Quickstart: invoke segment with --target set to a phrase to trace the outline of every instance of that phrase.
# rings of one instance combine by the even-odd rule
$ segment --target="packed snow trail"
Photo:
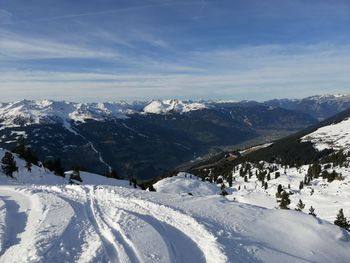
[[[233,202],[217,195],[205,197],[194,197],[169,194],[153,193],[121,187],[64,185],[51,186],[45,185],[9,185],[0,187],[0,263],[27,262],[128,262],[135,263],[176,262],[219,262],[328,262],[332,259],[338,262],[347,262],[350,257],[350,237],[347,232],[325,222],[303,214],[292,211],[269,210]],[[331,243],[333,249],[327,249]],[[296,231],[301,227],[301,232]]]

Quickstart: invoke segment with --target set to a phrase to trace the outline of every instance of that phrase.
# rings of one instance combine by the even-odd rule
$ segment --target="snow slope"
[[[320,151],[327,149],[342,150],[349,151],[350,147],[350,118],[348,118],[338,123],[322,127],[312,133],[307,135],[302,138],[303,141],[311,141],[316,149]]]
[[[9,179],[0,172],[0,262],[133,262],[280,262],[348,262],[350,255],[350,237],[349,233],[325,221],[293,210],[287,211],[268,209],[238,202],[218,195],[219,187],[184,174],[164,180],[157,185],[159,192],[147,192],[129,187],[128,182],[100,177],[91,173],[80,172],[85,185],[68,185],[66,179],[56,176],[42,168],[33,166],[32,172],[25,171],[24,162],[16,157],[20,172],[14,174],[16,179]],[[173,192],[190,190],[196,196],[182,195]]]
[[[163,179],[159,181],[153,185],[157,192],[163,193],[176,194],[191,194],[195,196],[204,196],[220,194],[222,189],[216,185],[208,182],[204,182],[199,178],[193,175],[186,173],[180,173],[176,176],[170,177]]]
[[[233,173],[234,180],[233,185],[234,190],[231,195],[227,196],[228,199],[240,202],[267,208],[272,209],[278,207],[275,196],[279,183],[288,192],[294,193],[290,197],[291,203],[289,208],[294,209],[300,198],[306,206],[303,212],[307,214],[310,206],[313,206],[318,217],[333,223],[338,212],[342,207],[346,217],[350,218],[350,169],[342,167],[327,169],[331,173],[334,169],[337,173],[341,173],[345,180],[336,180],[329,182],[325,179],[320,178],[312,180],[310,186],[304,186],[303,190],[299,190],[299,182],[303,181],[309,166],[305,165],[298,169],[293,167],[285,169],[284,167],[274,164],[279,168],[276,172],[278,172],[282,175],[275,180],[275,172],[271,174],[271,180],[267,181],[269,187],[265,190],[262,186],[261,182],[255,177],[255,168],[252,169],[253,176],[246,183],[243,178],[239,176],[239,171]]]
[[[3,223],[0,216],[1,230],[0,234],[2,247],[0,262],[213,262],[217,263],[224,262],[348,262],[350,255],[350,237],[348,233],[326,222],[295,211],[270,210],[230,201],[220,196],[196,197],[147,192],[111,186],[51,186],[29,185],[27,186],[0,186],[0,196],[5,205],[1,206],[1,212],[12,216]]]

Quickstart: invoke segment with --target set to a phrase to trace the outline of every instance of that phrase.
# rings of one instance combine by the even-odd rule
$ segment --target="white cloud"
[[[319,45],[307,46],[276,46],[247,47],[236,49],[186,52],[174,62],[170,61],[166,62],[147,58],[137,63],[125,73],[116,73],[110,68],[109,72],[101,73],[98,68],[88,72],[33,71],[8,69],[0,71],[0,90],[3,100],[11,100],[25,98],[43,98],[66,99],[78,101],[97,101],[123,99],[175,98],[200,98],[265,99],[277,97],[301,97],[321,93],[348,93],[350,85],[350,46]]]
[[[115,52],[99,50],[89,48],[85,47],[80,47],[76,45],[61,43],[57,41],[42,39],[37,39],[33,38],[23,37],[6,32],[0,32],[0,58],[10,60],[40,59],[61,58],[115,58],[119,55]]]

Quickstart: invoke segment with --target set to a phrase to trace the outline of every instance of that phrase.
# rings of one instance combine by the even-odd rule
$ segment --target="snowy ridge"
[[[34,101],[23,100],[15,103],[6,103],[0,104],[0,114],[1,124],[4,126],[9,127],[42,123],[61,123],[67,126],[70,121],[83,122],[87,119],[102,120],[109,117],[122,118],[126,118],[127,114],[130,114],[134,112],[132,106],[123,102],[119,103],[94,103],[88,104],[67,102],[63,101],[40,100]]]
[[[250,101],[244,101],[238,102],[229,100],[209,101],[183,101],[175,99],[169,100],[154,100],[146,102],[142,101],[136,101],[129,103],[123,101],[117,102],[95,103],[78,103],[62,101],[44,100],[24,100],[16,102],[6,103],[0,103],[0,123],[3,127],[17,127],[22,125],[26,125],[42,123],[62,123],[66,128],[70,129],[70,122],[85,122],[87,119],[101,121],[111,118],[123,119],[128,117],[128,115],[139,113],[144,114],[150,113],[154,114],[183,113],[200,110],[208,108],[214,108],[219,105],[227,103],[246,103]],[[327,102],[342,101],[346,102],[350,101],[350,95],[324,95],[320,96],[312,96],[303,100],[312,100],[320,102]],[[302,100],[290,100],[293,101],[304,101]],[[289,100],[279,100],[280,102]]]
[[[312,100],[321,102],[328,101],[346,101],[350,100],[350,95],[338,94],[326,94],[322,95],[318,95],[312,96],[305,98],[305,100]]]
[[[111,118],[115,118],[120,119],[127,118],[128,115],[138,113],[151,113],[164,114],[172,111],[179,112],[187,112],[202,109],[206,107],[203,103],[186,102],[177,100],[171,100],[144,102],[138,102],[128,103],[124,102],[102,103],[76,103],[63,101],[41,100],[23,100],[18,102],[8,103],[0,103],[0,124],[4,127],[15,127],[25,125],[44,123],[61,123],[69,129],[71,121],[78,122],[85,122],[87,119],[101,121]]]
[[[350,117],[338,123],[326,126],[320,128],[314,132],[303,137],[302,136],[302,141],[311,141],[314,145],[317,150],[321,151],[325,149],[343,150],[346,152],[348,152],[350,148]]]
[[[198,110],[200,110],[208,107],[208,105],[204,103],[194,102],[189,101],[169,100],[157,100],[149,103],[143,110],[144,112],[149,113],[159,114],[163,114],[171,112],[180,112],[180,113],[193,111]]]

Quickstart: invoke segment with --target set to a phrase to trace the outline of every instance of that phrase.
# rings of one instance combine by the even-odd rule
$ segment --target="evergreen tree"
[[[283,189],[282,190],[282,186],[280,183],[277,188],[277,192],[279,196],[280,195]]]
[[[279,176],[280,178],[280,172],[276,172],[275,174],[275,178],[276,180]]]
[[[311,206],[309,210],[309,215],[311,215],[315,217],[316,217],[315,210],[312,206]]]
[[[267,190],[268,186],[268,184],[269,183],[265,182],[264,187],[265,190]]]
[[[51,160],[45,160],[43,163],[44,167],[55,173],[56,175],[60,176],[64,176],[64,168],[62,167],[61,160],[59,159],[55,159]]]
[[[233,177],[231,173],[227,178],[227,181],[229,185],[229,187],[232,187],[233,183]]]
[[[150,185],[148,189],[148,190],[152,192],[156,192],[156,190],[153,185]]]
[[[343,213],[343,209],[340,209],[338,213],[335,222],[334,220],[334,224],[347,230],[348,231],[350,231],[350,223],[344,215]]]
[[[299,199],[299,201],[297,205],[297,208],[294,210],[298,211],[302,211],[305,207],[305,204],[303,203],[301,199]]]
[[[304,186],[304,182],[302,181],[300,181],[299,188],[299,190],[302,190]]]
[[[26,161],[31,163],[35,165],[38,165],[39,160],[35,153],[34,153],[30,147],[27,146],[26,147],[22,141],[21,143],[17,145],[13,151],[13,152],[18,154],[20,158],[24,159]]]
[[[288,205],[290,204],[289,194],[285,191],[283,191],[281,195],[280,206],[279,204],[280,208],[281,209],[289,209]]]
[[[73,171],[70,178],[72,180],[80,181],[81,182],[83,181],[81,177],[80,176],[80,170],[78,166],[77,166],[73,168]]]
[[[120,179],[115,169],[111,169],[113,170],[111,171],[109,177],[112,178],[116,179]]]
[[[27,168],[27,169],[30,173],[32,170],[32,163],[28,161],[26,161],[25,168]]]
[[[5,154],[1,161],[1,165],[2,169],[6,176],[13,177],[13,173],[16,171],[18,171],[18,168],[14,159],[13,155],[9,152],[5,152]]]

